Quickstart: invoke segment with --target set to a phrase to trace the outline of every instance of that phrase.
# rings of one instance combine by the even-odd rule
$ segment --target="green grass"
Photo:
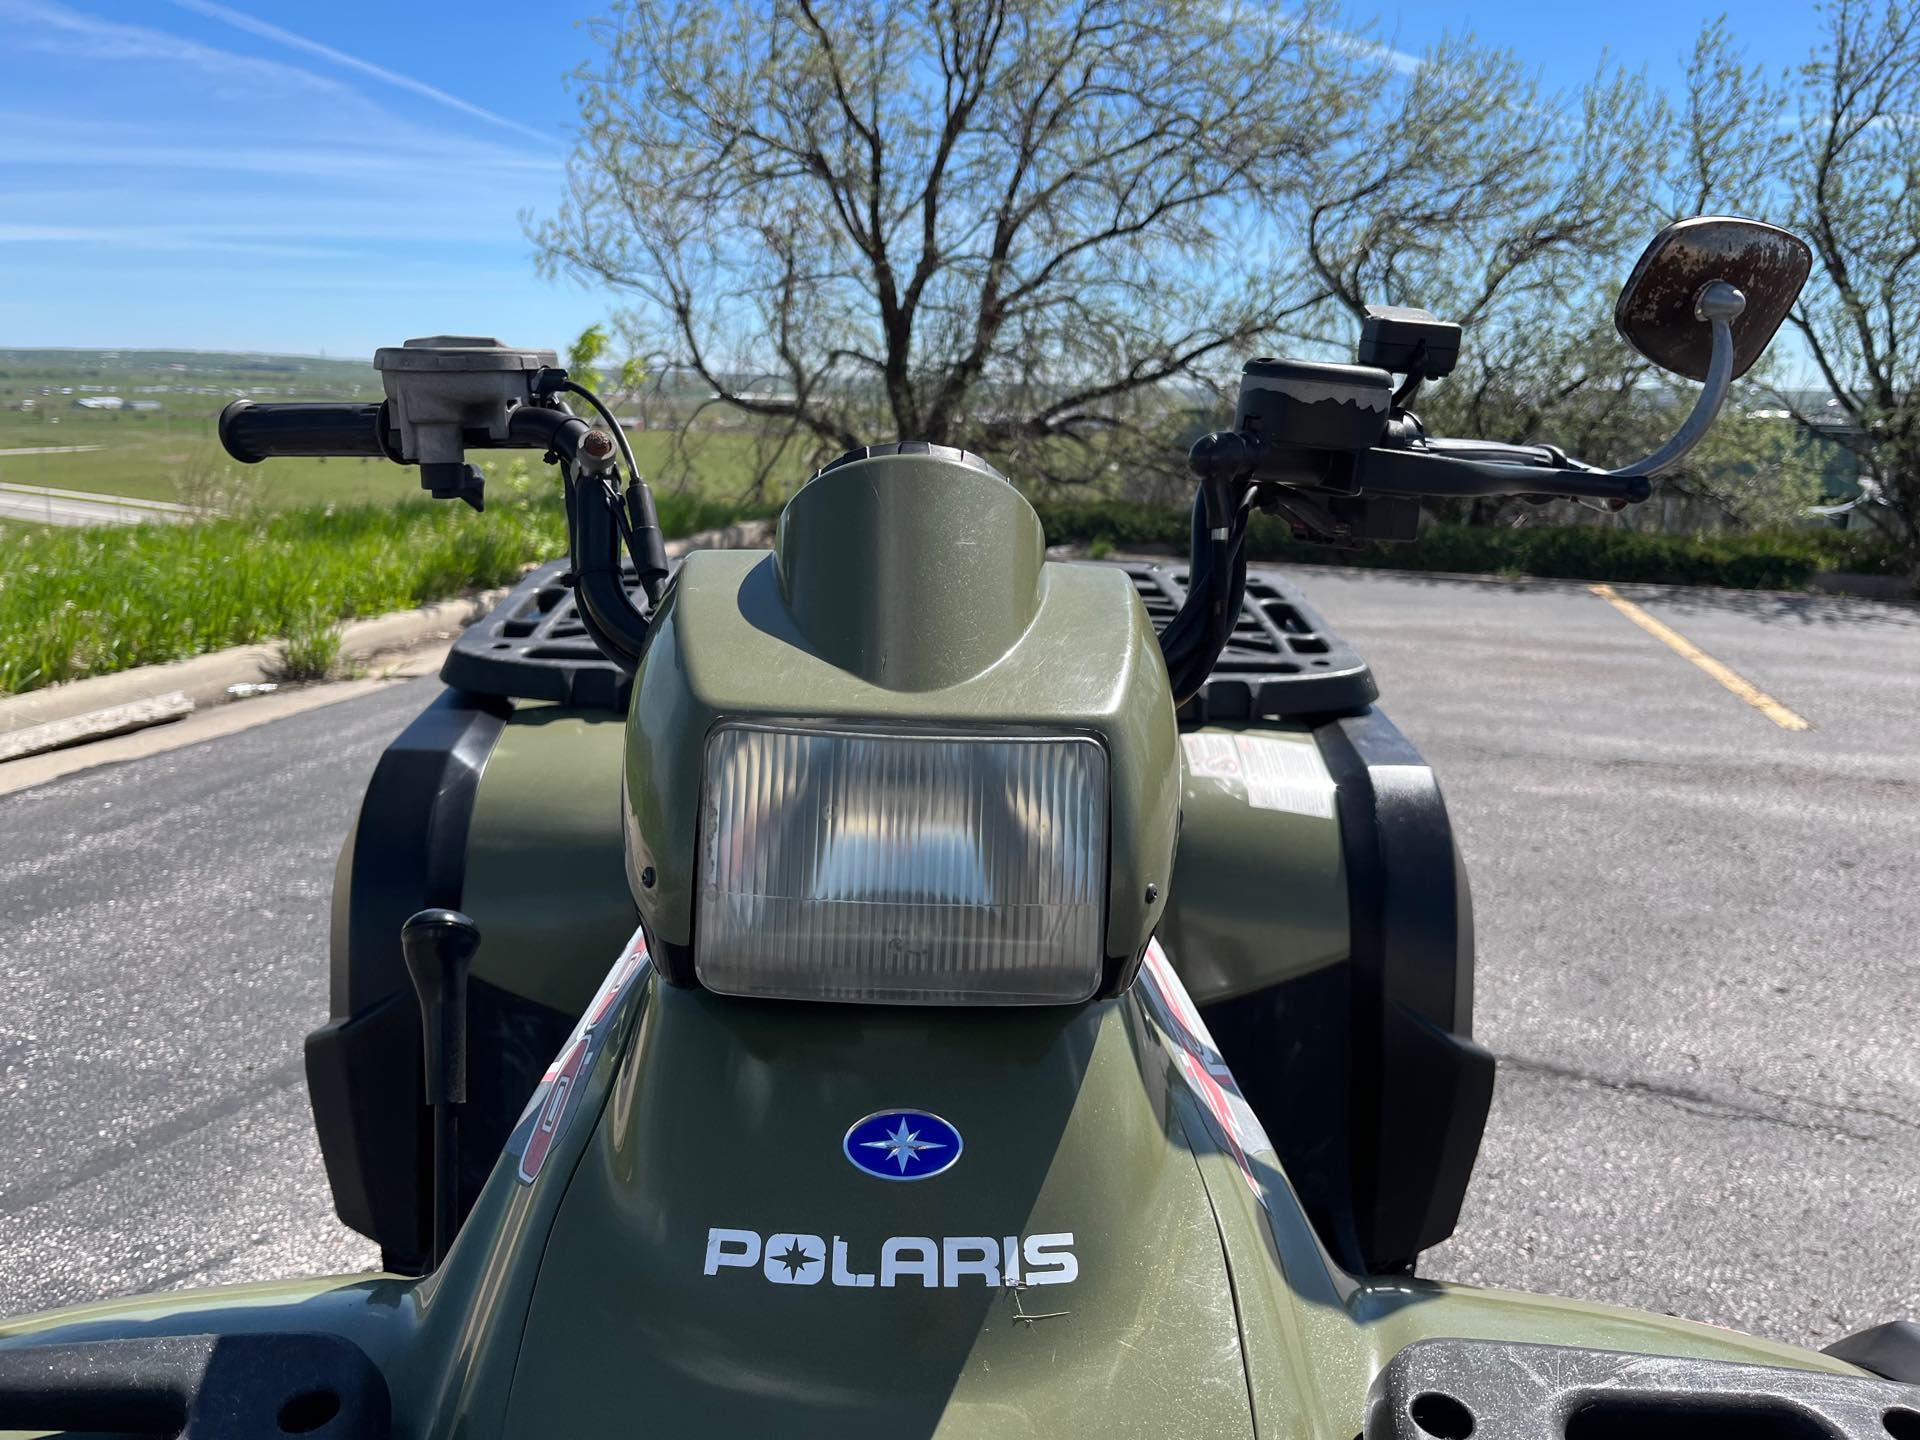
[[[192,411],[146,414],[56,409],[27,413],[0,410],[0,450],[45,450],[73,446],[104,447],[78,453],[0,454],[0,483],[82,491],[144,499],[201,503],[201,492],[227,470],[246,483],[235,488],[267,505],[287,506],[348,502],[392,503],[418,493],[413,473],[374,460],[302,459],[271,461],[256,467],[240,467],[218,452],[214,426],[220,402],[198,397]]]
[[[542,471],[538,481],[495,482],[486,514],[431,500],[271,511],[199,524],[77,529],[0,528],[0,694],[237,646],[290,636],[308,660],[319,652],[318,631],[340,620],[414,607],[472,588],[508,583],[531,564],[564,551],[564,520],[559,496]],[[736,508],[682,495],[660,499],[663,528],[672,536],[730,521]]]
[[[251,393],[261,400],[378,398],[379,378],[367,363],[309,358],[184,352],[0,350],[0,451],[98,445],[103,449],[79,454],[0,455],[0,482],[88,491],[159,500],[182,500],[181,481],[192,490],[214,462],[214,418],[233,394]],[[261,488],[266,503],[295,504],[386,499],[374,466],[348,462],[289,461],[267,468]],[[158,412],[84,410],[75,402],[97,394],[115,394],[128,401],[159,404]]]

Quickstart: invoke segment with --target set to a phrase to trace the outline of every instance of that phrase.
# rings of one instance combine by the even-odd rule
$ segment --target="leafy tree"
[[[1670,122],[1669,107],[1637,76],[1604,67],[1572,94],[1548,94],[1518,57],[1455,37],[1426,52],[1408,75],[1385,69],[1359,77],[1370,120],[1361,140],[1323,150],[1312,178],[1305,214],[1306,259],[1332,301],[1322,321],[1342,339],[1353,334],[1367,303],[1416,304],[1464,327],[1462,354],[1453,376],[1424,388],[1414,406],[1430,432],[1529,443],[1549,441],[1593,461],[1630,460],[1654,447],[1667,410],[1650,367],[1620,341],[1610,324],[1614,289],[1636,251],[1664,218],[1648,182],[1661,171]],[[1505,509],[1524,518],[1535,509],[1479,500],[1440,508],[1482,520]]]
[[[1861,512],[1896,544],[1916,574],[1920,574],[1920,0],[1837,0],[1823,9],[1825,35],[1809,61],[1777,87],[1764,82],[1719,27],[1704,36],[1698,66],[1719,83],[1709,87],[1707,107],[1728,143],[1720,162],[1700,167],[1701,194],[1758,213],[1774,213],[1811,243],[1814,275],[1788,320],[1836,403],[1842,423],[1829,411],[1807,411],[1790,390],[1777,395],[1808,435],[1821,446],[1841,446],[1856,458],[1864,497]]]
[[[1420,395],[1417,410],[1432,432],[1556,444],[1596,464],[1622,465],[1651,452],[1670,435],[1695,400],[1695,387],[1674,382],[1632,351],[1613,330],[1613,301],[1631,263],[1654,232],[1667,221],[1729,204],[1729,191],[1751,196],[1779,167],[1784,137],[1778,124],[1755,124],[1774,94],[1760,70],[1744,62],[1717,21],[1701,34],[1679,92],[1670,98],[1649,89],[1643,76],[1603,69],[1572,95],[1547,96],[1514,57],[1455,41],[1429,54],[1411,83],[1379,87],[1373,98],[1385,133],[1419,135],[1432,143],[1339,155],[1315,185],[1309,232],[1312,261],[1345,312],[1356,315],[1368,299],[1421,304],[1467,327],[1456,374]],[[1661,502],[1620,515],[1616,523],[1780,523],[1799,516],[1820,490],[1805,444],[1765,412],[1779,403],[1761,383],[1739,387],[1707,441],[1661,482]],[[1564,520],[1576,507],[1482,501],[1456,507],[1464,515]],[[1747,208],[1780,214],[1780,202],[1754,199]]]
[[[1801,92],[1809,124],[1790,162],[1797,220],[1814,249],[1818,279],[1791,318],[1852,425],[1837,436],[1860,460],[1872,520],[1893,538],[1920,571],[1920,347],[1920,109],[1920,3],[1895,0],[1880,7],[1844,2],[1829,8],[1826,47],[1802,70]],[[1836,433],[1801,415],[1820,434]]]
[[[1574,94],[1544,94],[1536,77],[1514,55],[1454,37],[1429,50],[1408,73],[1390,66],[1357,73],[1352,84],[1368,118],[1348,143],[1329,145],[1317,154],[1305,201],[1306,259],[1328,294],[1356,320],[1368,302],[1418,303],[1466,327],[1511,328],[1534,318],[1535,301],[1545,300],[1564,323],[1568,309],[1606,289],[1622,252],[1643,245],[1659,215],[1646,182],[1659,171],[1669,112],[1640,76],[1603,70]]]
[[[567,369],[572,379],[596,392],[609,386],[609,380],[600,367],[602,361],[611,357],[612,336],[606,326],[596,323],[581,332],[568,349]],[[629,356],[613,375],[611,382],[617,394],[631,394],[646,385],[648,376],[644,365],[638,357]]]
[[[589,389],[597,391],[602,388],[603,380],[597,365],[609,350],[610,338],[607,328],[600,324],[594,324],[582,331],[570,345],[566,360],[566,367],[571,378]]]
[[[1798,166],[1767,79],[1710,26],[1672,99],[1605,65],[1571,94],[1548,94],[1516,57],[1458,37],[1411,58],[1334,28],[1324,8],[1132,0],[974,0],[922,7],[875,7],[856,0],[626,0],[592,28],[597,57],[575,75],[583,128],[559,210],[535,231],[545,266],[607,286],[626,303],[621,336],[651,377],[641,406],[729,415],[753,436],[755,492],[824,453],[880,439],[919,438],[985,450],[1027,480],[1070,480],[1162,498],[1182,492],[1181,438],[1217,419],[1241,359],[1272,347],[1343,358],[1365,302],[1416,303],[1468,326],[1462,365],[1416,406],[1433,432],[1558,443],[1592,461],[1621,464],[1655,448],[1693,397],[1640,360],[1611,330],[1612,297],[1644,242],[1663,221],[1712,206],[1786,215],[1775,177]],[[1729,422],[1667,487],[1728,519],[1791,513],[1805,491],[1796,456],[1764,422]],[[1895,475],[1902,380],[1853,363],[1854,304],[1826,313],[1812,297],[1797,317],[1853,388],[1862,454]],[[1829,219],[1835,262],[1853,279],[1912,267],[1920,246],[1846,268],[1907,191],[1889,183],[1874,208]],[[1910,80],[1912,61],[1887,55],[1919,0],[1895,0],[1874,48],[1855,36],[1824,62],[1858,68],[1876,53],[1888,101]],[[1846,157],[1905,133],[1916,107],[1827,148]],[[581,337],[592,370],[612,342],[599,325]],[[1834,13],[1835,35],[1867,23],[1851,0]]]
[[[1014,454],[1039,471],[1075,469],[1163,416],[1165,388],[1200,384],[1317,301],[1313,288],[1274,282],[1284,235],[1272,217],[1284,196],[1299,193],[1311,157],[1358,117],[1315,4],[1275,11],[1210,0],[991,0],[906,7],[837,0],[628,0],[592,28],[602,55],[577,75],[583,130],[564,204],[536,233],[547,266],[606,283],[632,302],[632,337],[657,372],[688,370],[719,404],[827,448],[905,436]]]

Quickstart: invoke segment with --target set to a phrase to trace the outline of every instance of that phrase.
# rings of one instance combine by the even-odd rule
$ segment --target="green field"
[[[255,466],[234,465],[218,448],[215,419],[227,402],[242,393],[258,400],[375,400],[381,396],[377,373],[366,363],[311,358],[160,352],[0,351],[0,483],[231,508],[286,508],[358,502],[394,503],[419,496],[417,476],[383,461],[352,459],[278,459]],[[664,486],[722,498],[737,495],[751,482],[756,441],[738,432],[717,430],[684,438],[692,482]],[[642,431],[629,436],[642,472],[656,477],[672,468],[672,436]],[[76,402],[104,394],[161,407],[156,410],[89,410]],[[804,477],[805,459],[797,453],[781,473],[787,489]],[[61,447],[100,447],[63,453],[5,454],[15,450],[53,451]],[[484,464],[489,473],[504,473],[507,457]]]

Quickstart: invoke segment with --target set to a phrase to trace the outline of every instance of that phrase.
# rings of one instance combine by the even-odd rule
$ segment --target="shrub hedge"
[[[1879,538],[1858,532],[1802,529],[1693,536],[1640,532],[1606,525],[1485,527],[1429,522],[1415,541],[1396,545],[1374,543],[1352,551],[1296,543],[1281,520],[1255,515],[1249,533],[1249,556],[1256,561],[1471,573],[1510,573],[1562,579],[1708,585],[1753,589],[1799,589],[1823,569],[1866,574],[1900,574],[1898,556]],[[1116,549],[1186,549],[1189,521],[1185,512],[1136,502],[1042,502],[1038,508],[1050,544],[1104,544]]]

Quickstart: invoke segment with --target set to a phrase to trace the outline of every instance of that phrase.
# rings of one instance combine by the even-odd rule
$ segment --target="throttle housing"
[[[555,351],[514,348],[487,337],[437,336],[407,340],[402,346],[378,348],[373,359],[388,397],[389,415],[403,461],[420,465],[422,486],[438,498],[463,498],[478,509],[482,478],[464,459],[470,431],[497,445],[507,443],[510,412],[533,396],[539,372],[559,369]]]

